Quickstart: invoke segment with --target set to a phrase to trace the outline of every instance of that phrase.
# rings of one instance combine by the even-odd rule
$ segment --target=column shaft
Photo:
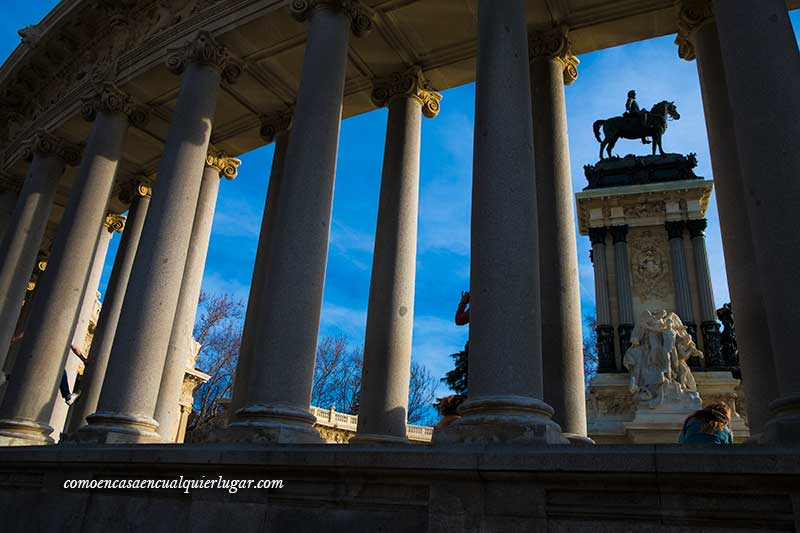
[[[275,212],[274,245],[270,248],[275,260],[270,260],[259,298],[264,300],[259,309],[261,322],[250,350],[257,355],[246,354],[251,375],[247,404],[234,415],[229,438],[286,442],[320,442],[319,434],[312,426],[316,419],[309,410],[329,237],[333,189],[346,67],[348,42],[351,21],[346,13],[326,3],[313,8],[293,123],[281,183],[281,208]]]
[[[615,356],[613,327],[611,321],[608,281],[608,269],[606,259],[606,238],[607,230],[604,226],[597,228],[590,228],[589,234],[592,245],[591,258],[593,264],[596,304],[596,325],[595,330],[597,337],[598,372],[612,372],[618,370]]]
[[[220,65],[200,62],[196,53],[188,58],[162,159],[148,215],[144,223],[141,240],[147,245],[139,247],[128,284],[128,294],[137,296],[125,298],[122,308],[103,386],[95,413],[87,417],[88,425],[81,430],[84,439],[105,442],[146,442],[159,440],[154,413],[186,262],[191,232],[186,220],[193,220],[214,117],[218,89],[221,77]],[[195,44],[221,53],[209,35],[201,33]]]
[[[722,60],[716,22],[709,20],[692,33],[691,40],[696,58],[708,136],[729,290],[736,319],[736,335],[739,348],[743,387],[746,393],[748,423],[751,435],[760,434],[769,416],[768,404],[777,397],[778,391],[767,317],[762,296],[748,211],[740,207],[747,202],[743,185],[733,121],[734,114],[731,108]]]
[[[538,226],[525,4],[522,0],[495,2],[480,0],[478,8],[478,38],[471,236],[471,273],[469,374],[468,378],[469,398],[460,406],[461,418],[435,434],[435,442],[518,442],[565,443],[558,425],[551,420],[553,409],[542,401],[541,313],[539,307],[539,279]]]
[[[268,265],[274,254],[274,235],[276,214],[280,207],[281,197],[280,193],[285,156],[289,138],[288,131],[282,131],[276,137],[268,188],[262,220],[244,325],[229,413],[229,421],[239,409],[251,404],[249,396],[249,387],[253,377],[251,371],[253,358],[258,357],[256,351],[257,332],[262,322],[263,312],[262,307],[269,304],[262,299],[264,284],[268,274]]]
[[[634,324],[633,307],[631,289],[631,281],[627,237],[628,225],[611,227],[614,246],[614,253],[619,322],[618,329],[620,354],[622,358],[630,345],[630,337]]]
[[[59,180],[65,168],[65,161],[55,153],[36,151],[33,157],[28,176],[24,182],[15,210],[0,246],[0,369],[3,366],[14,332],[26,290],[27,284],[35,265],[57,189]]]
[[[414,308],[421,129],[421,115],[420,102],[414,97],[402,95],[390,100],[378,215],[368,307],[358,424],[355,442],[405,442],[409,387]]]
[[[96,237],[105,217],[107,203],[123,150],[124,141],[128,127],[128,117],[120,112],[104,110],[98,113],[84,153],[84,157],[48,261],[47,273],[41,279],[32,304],[31,319],[37,328],[26,331],[15,366],[14,374],[0,410],[0,441],[9,444],[38,444],[51,443],[49,417],[53,402],[57,400],[59,381],[64,370],[65,356],[73,337],[78,312],[94,257]]]
[[[568,138],[562,64],[556,57],[535,57],[531,63],[531,87],[540,263],[540,280],[544,401],[554,409],[553,417],[567,436],[586,437],[586,412],[580,296]]]
[[[69,423],[68,433],[72,434],[86,423],[86,417],[95,411],[105,376],[112,345],[136,252],[150,201],[149,188],[145,188],[144,196],[135,196],[129,210],[124,230],[115,259],[94,336],[92,346],[84,372],[80,396],[72,410]]]
[[[716,318],[716,312],[704,231],[707,225],[707,219],[687,220],[687,226],[690,232],[692,245],[700,304],[701,316],[701,327],[703,343],[704,363],[706,369],[724,369],[725,366],[721,351],[720,334],[720,328]]]
[[[683,233],[683,229],[684,225],[683,221],[666,222],[673,275],[673,282],[675,291],[676,307],[677,313],[684,324],[694,323],[694,318],[690,293],[687,267],[684,248]]]

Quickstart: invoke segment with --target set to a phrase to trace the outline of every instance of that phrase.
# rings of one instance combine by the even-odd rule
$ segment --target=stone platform
[[[419,532],[480,531],[793,531],[800,528],[800,458],[796,450],[749,446],[726,448],[693,448],[664,445],[479,449],[430,447],[423,445],[390,448],[320,445],[269,447],[218,445],[159,445],[75,447],[63,446],[0,449],[0,530],[6,533],[37,531],[83,532],[134,531],[162,532],[277,531]],[[67,479],[179,478],[284,479],[283,489],[227,491],[216,489],[193,489],[188,495],[179,490],[67,490],[62,487]]]

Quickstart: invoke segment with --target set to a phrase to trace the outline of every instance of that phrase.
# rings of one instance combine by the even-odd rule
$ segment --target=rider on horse
[[[639,117],[641,121],[641,125],[646,128],[647,124],[647,116],[648,112],[645,110],[641,110],[636,100],[636,94],[634,90],[630,90],[627,95],[628,96],[625,107],[626,107],[626,111],[622,116],[632,118]],[[646,137],[642,137],[642,144],[650,144]]]

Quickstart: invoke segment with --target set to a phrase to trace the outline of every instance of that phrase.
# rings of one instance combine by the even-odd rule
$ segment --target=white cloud
[[[237,279],[226,276],[222,273],[206,269],[203,279],[202,285],[202,289],[207,292],[216,294],[225,293],[231,294],[234,298],[239,299],[246,304],[249,294],[250,287]]]

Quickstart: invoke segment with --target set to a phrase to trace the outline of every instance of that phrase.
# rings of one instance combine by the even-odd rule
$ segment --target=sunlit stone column
[[[240,407],[248,405],[249,384],[253,375],[250,371],[252,360],[259,356],[257,352],[257,333],[260,326],[263,306],[270,305],[261,296],[268,269],[269,261],[275,256],[273,251],[276,213],[281,207],[281,190],[282,176],[292,119],[292,112],[285,112],[264,118],[260,132],[262,138],[268,143],[275,143],[268,188],[266,197],[246,312],[241,344],[234,381],[229,412],[229,421]]]
[[[541,313],[539,307],[539,275],[538,226],[525,3],[521,0],[492,1],[480,0],[477,14],[478,34],[471,237],[471,299],[468,398],[460,407],[461,418],[434,433],[434,443],[564,443],[559,426],[550,419],[554,411],[543,400],[541,337]]]
[[[191,234],[190,221],[194,219],[216,106],[218,89],[222,77],[233,82],[241,70],[230,62],[226,48],[218,44],[208,32],[201,31],[195,39],[167,53],[167,66],[173,72],[183,74],[181,87],[158,173],[158,179],[141,237],[146,246],[139,247],[128,284],[127,295],[123,304],[104,382],[96,412],[87,417],[88,424],[78,431],[82,439],[109,443],[122,442],[148,442],[160,440],[154,415],[165,360],[183,277]]]
[[[596,308],[596,324],[598,363],[598,372],[613,372],[617,370],[614,345],[614,331],[611,321],[610,303],[608,281],[608,268],[606,258],[606,238],[608,231],[605,227],[589,228],[589,235],[592,246],[590,257],[593,264]]]
[[[707,226],[707,219],[695,219],[686,221],[687,230],[689,230],[692,243],[701,315],[700,317],[703,342],[703,348],[705,367],[709,369],[722,369],[725,365],[721,354],[720,333],[720,326],[717,321],[712,284],[708,259],[704,232]]]
[[[61,139],[40,131],[32,141],[30,147],[32,158],[28,176],[24,182],[13,214],[0,246],[0,369],[3,367],[19,316],[28,281],[35,265],[60,179],[66,164],[77,164],[80,158],[79,149]]]
[[[40,281],[32,305],[30,322],[37,327],[28,329],[21,344],[13,375],[0,410],[0,443],[9,445],[50,443],[52,429],[48,423],[53,401],[57,401],[59,381],[64,370],[65,358],[75,330],[76,317],[95,256],[96,237],[106,215],[107,204],[123,150],[129,123],[141,124],[147,117],[129,98],[111,83],[101,85],[98,96],[86,102],[82,111],[85,117],[95,120],[81,164],[48,261],[47,273]]]
[[[634,324],[630,269],[627,239],[628,225],[610,226],[614,248],[615,270],[616,285],[619,316],[618,334],[621,358],[622,358],[630,345],[630,338]]]
[[[566,34],[558,31],[551,33],[533,33],[529,42],[532,107],[540,263],[540,280],[544,401],[554,409],[553,419],[559,424],[565,437],[575,442],[591,442],[585,437],[587,432],[580,294],[578,272],[577,245],[575,235],[573,194],[571,179],[564,84],[575,82],[579,60],[571,54]]]
[[[121,199],[130,205],[124,228],[95,330],[91,349],[82,379],[81,394],[72,409],[69,422],[68,433],[72,434],[86,423],[86,417],[95,411],[105,375],[115,333],[131,270],[138,246],[151,195],[151,187],[148,181],[138,181],[128,185],[121,195]]]
[[[201,288],[221,178],[232,180],[236,177],[241,161],[211,149],[206,159],[199,196],[193,222],[185,269],[162,376],[155,412],[155,418],[159,425],[158,432],[164,442],[175,442],[181,415],[180,401],[184,377],[193,349],[193,331]]]
[[[360,35],[369,30],[371,22],[359,2],[339,0],[321,1],[295,1],[290,4],[293,16],[299,20],[310,19],[310,25],[293,123],[283,169],[280,208],[275,213],[274,243],[270,250],[276,260],[270,261],[261,291],[260,323],[251,349],[256,355],[249,362],[247,405],[235,412],[227,434],[227,438],[259,442],[320,442],[319,434],[312,426],[315,420],[309,409],[328,246],[334,180],[350,32]]]
[[[691,2],[684,0],[679,5],[678,18],[681,29],[678,40],[680,57],[689,60],[696,59],[707,129],[729,290],[736,319],[736,334],[739,351],[743,386],[746,393],[748,424],[751,436],[759,435],[769,417],[768,405],[779,395],[768,324],[760,283],[748,211],[742,208],[747,201],[743,184],[731,107],[721,54],[719,38],[710,0]]]
[[[367,317],[357,432],[351,443],[407,443],[407,419],[414,307],[421,130],[422,114],[431,119],[438,114],[441,96],[430,88],[419,66],[376,83],[371,98],[377,106],[388,106],[389,110]]]

